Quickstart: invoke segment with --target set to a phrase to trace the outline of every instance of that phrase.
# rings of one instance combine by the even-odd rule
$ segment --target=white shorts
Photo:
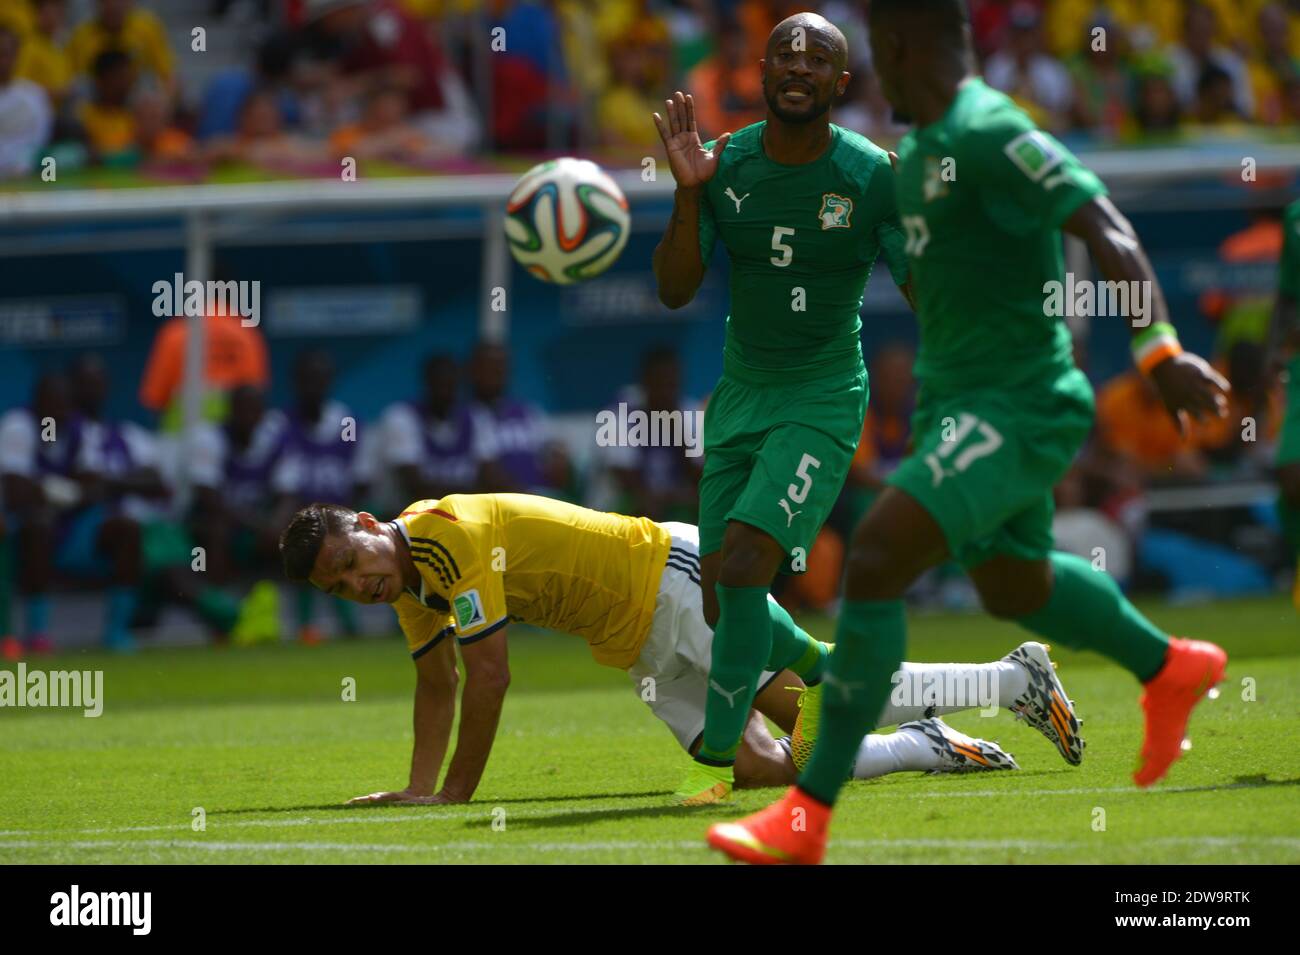
[[[707,624],[703,612],[698,549],[698,529],[693,525],[678,523],[661,523],[673,535],[670,552],[660,580],[651,629],[637,660],[627,671],[638,694],[660,720],[667,725],[682,747],[689,752],[703,732],[712,647],[713,631]],[[759,691],[765,688],[777,674],[764,671],[759,682]]]

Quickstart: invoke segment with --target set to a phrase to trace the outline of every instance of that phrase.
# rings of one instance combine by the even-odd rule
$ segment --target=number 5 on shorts
[[[991,454],[1003,445],[1003,437],[993,426],[969,413],[961,413],[956,420],[956,426],[951,436],[944,439],[937,451],[926,455],[925,462],[931,468],[934,486],[938,486],[945,477],[964,471],[975,461]],[[973,431],[977,431],[982,440],[967,443],[966,447],[952,459],[952,471],[945,470],[943,464],[970,435]]]
[[[808,472],[810,467],[815,469],[820,467],[820,461],[811,455],[805,452],[796,470],[796,476],[802,483],[802,487],[792,483],[787,487],[787,494],[791,502],[798,504],[803,503],[806,499],[812,484],[812,477]]]

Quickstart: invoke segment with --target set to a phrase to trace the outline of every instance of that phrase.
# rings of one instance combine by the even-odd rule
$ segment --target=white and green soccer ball
[[[525,172],[510,195],[506,207],[505,232],[512,255],[528,272],[548,283],[567,285],[591,279],[605,271],[618,257],[626,244],[631,223],[627,200],[614,180],[592,161],[567,157],[544,162]]]

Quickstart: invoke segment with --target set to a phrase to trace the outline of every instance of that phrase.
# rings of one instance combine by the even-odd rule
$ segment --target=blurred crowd
[[[373,420],[360,422],[335,393],[335,366],[328,351],[312,348],[298,352],[286,370],[292,398],[281,408],[268,404],[269,368],[261,332],[227,315],[206,317],[209,338],[202,423],[185,430],[178,412],[186,328],[181,318],[161,327],[137,392],[140,405],[158,414],[153,429],[108,414],[109,397],[127,383],[112,381],[110,367],[90,351],[37,377],[29,403],[0,415],[0,644],[6,657],[53,648],[50,594],[68,588],[107,587],[101,640],[111,650],[133,649],[133,630],[151,626],[168,603],[188,608],[217,640],[245,644],[280,639],[282,623],[278,536],[295,509],[313,501],[338,502],[389,517],[413,501],[460,492],[525,492],[665,519],[694,520],[698,461],[679,446],[598,447],[589,415],[566,440],[548,414],[511,394],[508,350],[497,344],[482,342],[464,360],[444,352],[428,355],[407,396],[390,404]],[[634,379],[611,398],[611,406],[647,412],[699,411],[697,404],[680,396],[680,360],[673,348],[648,350]],[[296,637],[308,645],[322,639],[321,608],[331,606],[339,634],[358,633],[355,607],[301,587],[293,592]]]
[[[0,176],[28,176],[46,155],[70,165],[159,166],[201,175],[224,164],[245,163],[283,173],[336,174],[342,157],[444,170],[486,154],[575,150],[633,161],[658,144],[650,115],[675,88],[695,93],[701,132],[709,138],[763,118],[764,106],[757,66],[770,27],[791,12],[814,7],[840,26],[849,40],[853,79],[835,121],[884,142],[901,134],[870,70],[865,12],[870,0],[430,0],[198,0],[157,4],[138,0],[0,0]],[[1016,98],[1042,126],[1060,134],[1111,141],[1296,125],[1300,120],[1300,0],[970,0],[975,39],[987,80]]]
[[[320,642],[325,607],[335,615],[334,632],[350,636],[360,629],[354,606],[307,589],[279,586],[278,534],[296,508],[314,501],[339,502],[388,517],[413,501],[460,492],[528,492],[659,520],[695,521],[702,456],[691,451],[689,429],[677,441],[601,442],[598,416],[578,415],[562,421],[513,393],[507,347],[483,341],[464,357],[440,352],[425,357],[418,381],[394,385],[397,399],[372,420],[358,420],[336,393],[335,366],[328,351],[306,347],[283,370],[291,397],[281,408],[269,405],[270,368],[260,330],[216,313],[205,319],[209,341],[201,424],[183,430],[178,412],[188,320],[176,318],[160,327],[136,396],[158,423],[151,429],[106,413],[115,384],[105,360],[90,351],[38,377],[29,403],[0,416],[0,635],[6,656],[51,649],[50,593],[67,587],[106,586],[102,641],[114,650],[134,647],[132,631],[157,621],[165,604],[179,604],[197,616],[215,640],[244,644],[281,639],[282,621],[291,618],[300,642]],[[1203,303],[1219,330],[1214,361],[1234,385],[1229,417],[1179,433],[1147,379],[1133,370],[1097,383],[1098,415],[1093,437],[1057,490],[1059,542],[1088,556],[1101,541],[1117,579],[1177,589],[1196,585],[1191,575],[1209,568],[1220,587],[1266,591],[1271,585],[1265,569],[1228,547],[1148,527],[1143,498],[1152,487],[1204,486],[1222,478],[1267,478],[1283,407],[1276,378],[1265,365],[1266,298],[1210,292]],[[853,528],[908,450],[915,389],[911,346],[893,342],[870,354],[871,401],[848,481],[808,560],[808,573],[784,579],[777,596],[791,607],[831,609],[838,596],[844,553]],[[683,394],[680,355],[667,345],[646,350],[634,378],[610,397],[608,408],[683,416],[707,414],[707,402]],[[1276,217],[1268,216],[1223,243],[1225,257],[1267,257],[1280,242]],[[956,606],[975,598],[955,568],[939,568],[922,582],[917,598]],[[1087,371],[1089,354],[1081,344],[1076,359]],[[292,594],[292,612],[279,607],[285,594]]]

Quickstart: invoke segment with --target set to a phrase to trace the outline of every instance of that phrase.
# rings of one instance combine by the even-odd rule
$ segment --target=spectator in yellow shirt
[[[66,97],[73,75],[70,61],[60,41],[65,21],[66,9],[65,0],[32,0],[35,16],[33,31],[25,39],[18,67],[18,75],[43,87],[57,110]]]
[[[67,46],[67,52],[75,75],[89,75],[98,56],[107,49],[119,49],[125,52],[139,72],[152,75],[169,95],[175,92],[174,59],[163,24],[153,13],[135,6],[134,0],[96,0],[96,14],[76,28]]]
[[[125,52],[118,50],[106,50],[98,55],[92,65],[94,90],[90,99],[80,105],[76,113],[86,146],[94,162],[116,164],[126,161],[133,156],[136,135],[135,122],[129,104],[135,80],[135,71],[131,60]]]
[[[612,150],[643,153],[656,145],[658,135],[652,123],[646,123],[645,117],[662,105],[669,54],[667,24],[656,18],[641,21],[609,47],[608,60],[613,81],[599,101],[598,119],[602,144]]]
[[[1248,66],[1256,107],[1256,120],[1273,125],[1286,123],[1284,96],[1287,82],[1300,75],[1300,61],[1292,55],[1290,43],[1290,23],[1285,9],[1278,3],[1269,3],[1260,9],[1256,22],[1256,45],[1259,55],[1250,61]]]
[[[0,0],[0,27],[7,28],[23,41],[32,33],[35,27],[35,20],[30,0]]]

